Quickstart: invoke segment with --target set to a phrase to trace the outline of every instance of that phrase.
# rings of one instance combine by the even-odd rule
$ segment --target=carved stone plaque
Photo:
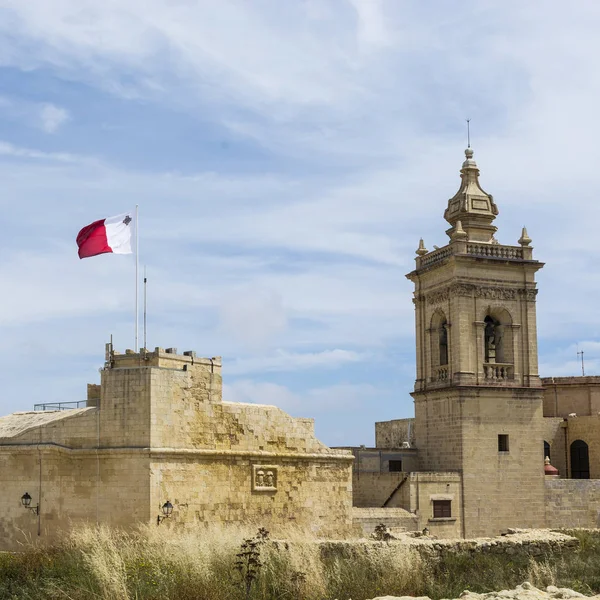
[[[277,474],[278,467],[274,466],[252,465],[252,491],[277,491],[277,487],[278,473]]]

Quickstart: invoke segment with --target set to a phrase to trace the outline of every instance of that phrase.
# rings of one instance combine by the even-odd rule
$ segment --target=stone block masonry
[[[316,534],[344,536],[351,532],[352,452],[328,448],[315,437],[313,420],[293,418],[274,406],[223,402],[220,358],[197,358],[192,351],[179,356],[174,349],[118,354],[109,347],[100,385],[89,385],[87,394],[94,406],[72,410],[18,413],[0,418],[0,550],[16,549],[26,536],[46,544],[77,523],[102,523],[124,528],[156,522],[162,506],[168,499],[173,505],[173,515],[160,525],[165,527],[188,528],[217,523],[255,522],[276,532],[277,527],[292,523],[310,527]],[[26,491],[33,497],[32,506],[39,505],[39,515],[22,507],[20,498]]]

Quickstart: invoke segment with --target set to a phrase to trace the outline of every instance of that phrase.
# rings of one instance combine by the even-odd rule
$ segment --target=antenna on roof
[[[582,376],[585,376],[584,361],[584,352],[583,350],[577,352],[577,356],[581,358],[581,362]]]
[[[144,355],[146,354],[147,344],[147,284],[146,269],[146,265],[144,265],[143,292],[143,341]]]
[[[471,147],[470,142],[470,118],[468,118],[467,120],[466,118],[467,128],[468,147],[469,148]]]

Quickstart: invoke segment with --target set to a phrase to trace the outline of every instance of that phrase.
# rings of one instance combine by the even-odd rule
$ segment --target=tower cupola
[[[483,243],[495,243],[494,234],[497,229],[492,223],[499,211],[494,202],[492,195],[485,192],[479,184],[479,169],[473,157],[474,152],[469,146],[465,151],[466,158],[462,165],[461,172],[461,185],[458,191],[448,202],[448,206],[443,216],[452,227],[445,232],[453,239],[458,222],[467,235],[468,241]]]

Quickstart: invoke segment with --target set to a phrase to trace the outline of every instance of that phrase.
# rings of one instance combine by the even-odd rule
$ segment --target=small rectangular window
[[[402,472],[402,460],[389,460],[388,467],[389,472]]]
[[[509,436],[506,434],[499,434],[498,437],[498,451],[501,452],[508,452],[509,450]]]
[[[433,518],[451,518],[451,500],[433,500]]]

